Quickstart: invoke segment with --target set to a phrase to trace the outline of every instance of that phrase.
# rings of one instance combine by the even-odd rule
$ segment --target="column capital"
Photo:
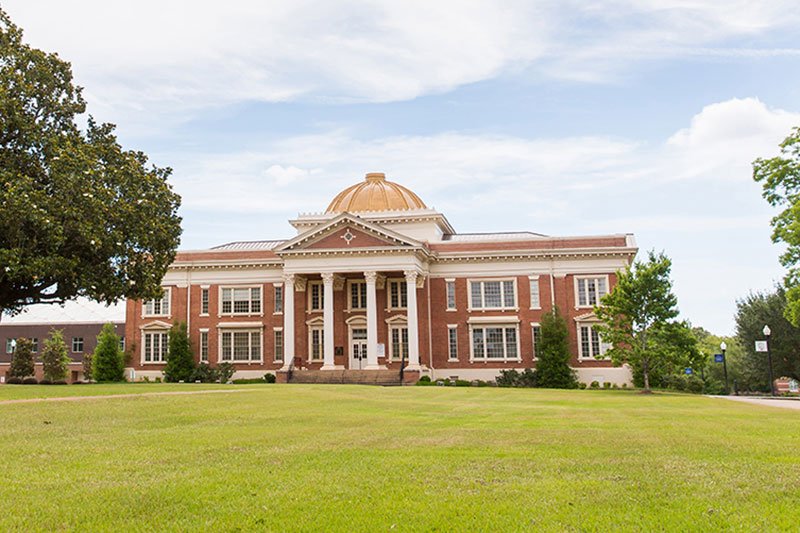
[[[294,284],[295,280],[295,274],[283,274],[282,278],[287,285],[292,284]]]
[[[416,288],[422,288],[424,284],[425,275],[415,270],[405,270],[404,273],[407,283],[412,284],[416,284]]]
[[[365,271],[364,274],[365,279],[367,283],[371,284],[375,284],[378,276],[377,272],[373,271]]]
[[[321,276],[323,281],[325,285],[333,285],[335,277],[335,274],[331,272],[323,272],[325,273],[321,273]]]

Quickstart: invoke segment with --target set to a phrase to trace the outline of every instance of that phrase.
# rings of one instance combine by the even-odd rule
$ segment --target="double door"
[[[367,364],[367,329],[355,328],[351,330],[350,355],[350,369],[363,369]]]

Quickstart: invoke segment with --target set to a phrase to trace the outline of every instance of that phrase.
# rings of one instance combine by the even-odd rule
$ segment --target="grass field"
[[[627,391],[560,391],[481,388],[246,385],[248,392],[9,404],[0,406],[4,421],[0,434],[0,530],[163,531],[211,530],[392,531],[788,531],[800,528],[800,412],[707,398],[661,394],[645,396]],[[151,384],[66,387],[2,386],[0,400],[38,395],[131,393],[216,388],[212,386]]]

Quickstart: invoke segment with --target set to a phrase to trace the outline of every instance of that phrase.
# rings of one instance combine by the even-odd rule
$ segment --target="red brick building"
[[[530,232],[458,234],[442,214],[428,208],[416,194],[376,173],[339,194],[324,213],[302,214],[290,222],[298,233],[290,240],[228,243],[208,250],[179,252],[163,281],[164,298],[157,301],[127,303],[126,337],[133,354],[132,367],[137,376],[159,376],[163,367],[169,326],[176,321],[186,321],[198,361],[235,363],[238,377],[256,377],[272,371],[282,378],[288,370],[398,369],[403,365],[408,376],[429,375],[434,378],[493,379],[501,369],[535,367],[535,351],[541,316],[557,304],[568,320],[574,368],[582,382],[630,383],[630,369],[613,367],[609,361],[597,359],[607,348],[594,330],[593,304],[616,284],[615,272],[631,263],[638,249],[632,234],[579,237],[550,237]]]

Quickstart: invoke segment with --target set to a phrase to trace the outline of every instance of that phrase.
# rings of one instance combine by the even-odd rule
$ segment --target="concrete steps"
[[[400,386],[399,370],[294,370],[288,383],[323,384],[360,384],[367,385]]]

